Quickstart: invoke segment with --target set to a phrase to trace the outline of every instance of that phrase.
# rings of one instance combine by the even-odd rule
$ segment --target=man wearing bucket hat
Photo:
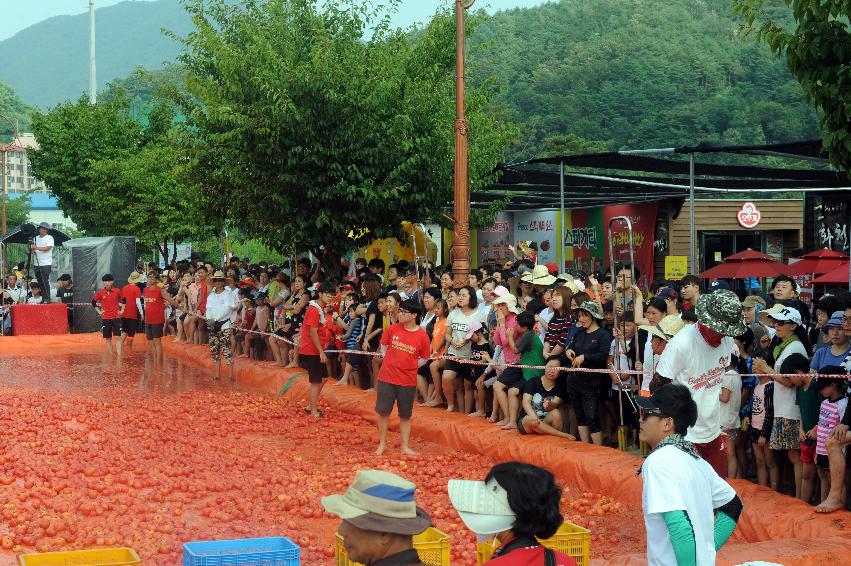
[[[41,222],[38,227],[38,234],[34,239],[31,245],[31,249],[34,253],[35,274],[44,298],[43,301],[46,305],[51,302],[50,281],[50,276],[53,262],[52,251],[54,244],[54,239],[48,232],[51,226],[45,222]]]
[[[685,564],[709,566],[715,564],[716,551],[722,547],[734,531],[743,506],[735,491],[696,452],[692,443],[685,439],[685,432],[694,426],[698,418],[698,407],[685,384],[672,383],[662,386],[650,397],[636,398],[640,411],[640,439],[653,449],[639,470],[643,480],[642,505],[647,536],[647,562],[651,565],[670,565]]]
[[[733,337],[743,335],[747,327],[744,322],[741,302],[735,294],[728,290],[720,290],[700,296],[695,307],[698,322],[683,328],[670,340],[661,356],[651,388],[651,392],[671,381],[686,385],[698,407],[696,423],[689,429],[686,437],[722,478],[726,477],[726,448],[721,431],[721,417],[720,394],[722,378],[727,369],[734,344]]]
[[[515,462],[506,462],[495,465],[489,472],[484,481],[452,480],[448,481],[448,492],[450,500],[466,526],[475,533],[480,542],[491,542],[486,547],[494,556],[484,564],[496,566],[575,566],[576,562],[566,554],[543,547],[539,541],[553,536],[564,521],[559,506],[562,490],[555,482],[553,474],[547,470],[530,464]]]
[[[345,493],[322,497],[321,502],[326,512],[336,515],[342,520],[337,532],[342,538],[349,560],[369,566],[418,566],[422,564],[413,545],[412,537],[425,531],[432,524],[428,514],[415,503],[415,485],[401,477],[386,471],[372,470],[359,471]]]

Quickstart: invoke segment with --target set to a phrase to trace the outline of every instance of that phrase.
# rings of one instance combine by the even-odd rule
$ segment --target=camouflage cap
[[[700,296],[695,307],[695,314],[700,322],[714,331],[726,336],[733,337],[742,335],[747,327],[744,321],[742,304],[734,292],[727,290],[719,290],[709,294],[704,294]]]

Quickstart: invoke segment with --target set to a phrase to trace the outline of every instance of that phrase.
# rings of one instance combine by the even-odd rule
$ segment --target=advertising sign
[[[664,278],[670,280],[678,280],[688,275],[688,256],[674,256],[670,255],[665,257],[665,261]]]
[[[632,204],[604,207],[604,222],[607,228],[611,218],[618,216],[625,216],[629,218],[632,224],[633,246],[633,253],[636,267],[640,272],[639,282],[642,287],[647,288],[653,277],[654,265],[654,242],[655,226],[658,209],[658,203],[636,205]],[[614,258],[615,262],[629,262],[630,257],[629,248],[629,237],[626,223],[621,221],[614,224],[612,230]],[[608,240],[608,227],[605,234]]]
[[[537,263],[542,264],[557,261],[557,216],[558,212],[554,210],[546,210],[544,211],[522,212],[515,212],[513,224],[514,232],[514,241],[524,241],[537,243]]]
[[[514,243],[512,214],[504,211],[497,214],[492,225],[487,229],[478,231],[477,237],[479,265],[493,264],[501,264],[506,260],[514,259],[514,255],[508,247]]]

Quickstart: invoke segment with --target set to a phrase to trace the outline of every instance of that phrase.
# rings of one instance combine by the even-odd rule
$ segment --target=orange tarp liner
[[[458,414],[447,414],[445,410],[416,407],[411,434],[417,437],[455,449],[479,453],[500,461],[515,459],[544,466],[553,471],[561,483],[580,489],[608,495],[627,505],[641,507],[642,482],[635,474],[641,462],[640,458],[608,448],[543,436],[522,436],[500,431],[482,419],[474,419]],[[796,566],[851,564],[851,513],[842,511],[827,515],[816,514],[812,506],[744,480],[731,480],[731,484],[744,502],[744,510],[732,539],[719,554],[717,564],[731,565],[758,560]],[[0,338],[0,355],[33,354],[46,357],[52,353],[84,350],[103,345],[97,337],[89,335]],[[236,369],[237,383],[242,387],[277,394],[293,375],[302,371],[277,368],[269,363],[238,359]],[[321,401],[333,408],[374,421],[374,393],[361,391],[352,387],[329,387],[323,389]],[[163,342],[168,355],[181,357],[212,371],[214,367],[207,347],[176,345],[166,338]],[[287,403],[304,403],[308,391],[307,375],[299,375],[281,399]],[[595,564],[644,564],[646,560],[643,549],[626,549],[624,554],[608,561],[594,561]],[[398,419],[391,419],[391,428],[398,428]]]

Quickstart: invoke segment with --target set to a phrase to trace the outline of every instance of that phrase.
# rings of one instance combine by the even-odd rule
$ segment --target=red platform
[[[60,303],[52,303],[45,305],[33,305],[23,304],[11,306],[12,322],[12,335],[18,336],[23,335],[52,335],[69,334],[67,305]]]

